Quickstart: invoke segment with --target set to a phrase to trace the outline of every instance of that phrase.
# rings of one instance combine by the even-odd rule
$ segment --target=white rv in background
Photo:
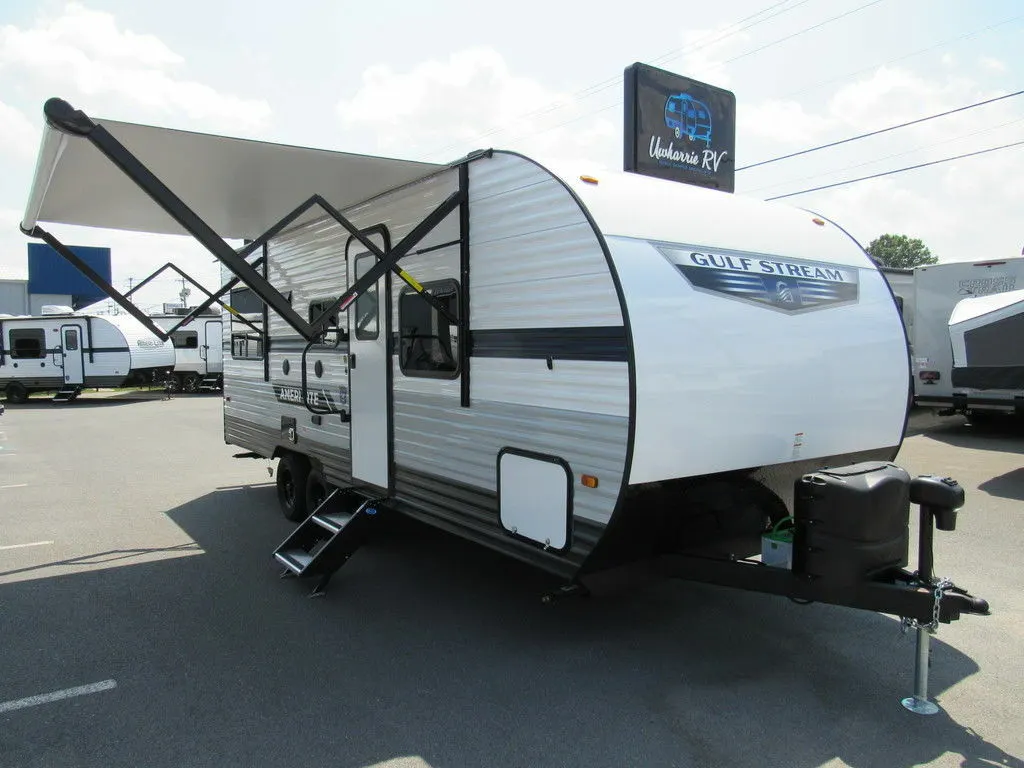
[[[34,391],[56,391],[55,401],[71,401],[86,387],[115,387],[136,384],[160,383],[174,366],[174,351],[170,343],[157,338],[133,318],[123,315],[98,315],[74,313],[70,307],[43,307],[45,314],[40,316],[0,316],[0,389],[11,403],[23,403]]]
[[[948,411],[965,413],[987,410],[1005,410],[1017,404],[1017,396],[1024,393],[1005,390],[983,389],[969,385],[962,375],[954,376],[954,355],[955,339],[951,339],[951,322],[954,310],[961,301],[1000,294],[1024,288],[1024,257],[976,262],[952,262],[915,268],[913,278],[913,332],[910,336],[913,360],[915,402],[919,405],[942,407]],[[995,325],[986,334],[986,347],[992,349],[1003,348],[1008,349],[1020,344],[1019,336],[1014,338],[1005,325]]]
[[[186,325],[173,332],[170,339],[175,352],[175,362],[171,385],[173,391],[191,393],[221,389],[223,381],[223,361],[222,320],[219,312],[213,311],[200,315]],[[183,308],[179,314],[162,314],[152,316],[153,323],[168,332],[179,323],[188,310]]]

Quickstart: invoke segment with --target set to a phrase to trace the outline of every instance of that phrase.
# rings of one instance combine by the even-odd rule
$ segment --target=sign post
[[[735,96],[732,92],[640,63],[636,63],[625,69],[625,91],[624,170],[728,192],[734,192],[735,150]]]

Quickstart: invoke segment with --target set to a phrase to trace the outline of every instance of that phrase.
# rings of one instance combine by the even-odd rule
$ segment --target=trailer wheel
[[[175,374],[167,377],[165,381],[165,387],[167,392],[172,393],[180,392],[182,388],[182,383],[180,375]]]
[[[18,404],[27,402],[29,398],[29,390],[19,382],[15,381],[7,384],[6,391],[6,397],[8,402]]]
[[[319,471],[314,469],[309,472],[305,487],[305,501],[308,512],[311,513],[319,507],[330,492],[330,488]]]
[[[310,470],[308,462],[304,456],[293,454],[285,454],[279,459],[276,476],[277,496],[282,513],[286,519],[295,522],[300,522],[308,516],[305,491],[307,479]]]
[[[182,390],[186,393],[193,394],[197,392],[199,388],[200,380],[199,375],[192,373],[194,374],[189,374],[183,377],[181,385]]]

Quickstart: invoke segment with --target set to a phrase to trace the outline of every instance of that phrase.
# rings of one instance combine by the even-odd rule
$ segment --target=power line
[[[695,52],[734,35],[789,12],[812,0],[800,0],[796,4],[753,22],[752,20],[792,1],[793,0],[781,0],[726,26],[721,32],[703,37],[686,46],[674,49],[651,59],[653,64],[671,60],[685,53]],[[556,101],[517,116],[510,121],[517,122],[537,115],[550,113],[621,83],[621,76],[617,75],[582,89],[570,95],[565,102]],[[508,130],[502,126],[497,126],[475,136],[473,142]],[[460,142],[447,145],[427,154],[433,156],[460,146],[464,143]],[[752,23],[741,26],[749,21]]]
[[[1024,145],[1024,140],[956,156],[928,162],[840,182],[767,198],[766,201],[776,200],[847,185],[859,182],[940,164],[952,161],[976,156],[1016,146]]]
[[[1018,15],[974,30],[939,42],[918,50],[835,77],[787,93],[776,98],[785,99],[799,95],[836,82],[845,80],[875,69],[909,59],[945,46],[987,33],[1000,27],[1024,18],[1024,15]]]
[[[803,182],[867,166],[876,165],[881,162],[908,155],[968,138],[1016,124],[1024,121],[1024,116],[1003,123],[967,133],[954,136],[929,144],[916,147],[912,149],[880,157],[874,159],[797,178],[762,186],[749,190],[744,190],[744,195],[749,196],[768,190],[791,185],[796,182]]]
[[[762,51],[838,20],[884,1],[885,0],[873,0],[851,10],[825,20],[809,27],[802,29],[754,49],[735,56],[720,63],[722,65],[731,63],[750,55]],[[591,118],[595,115],[621,105],[622,101],[620,99],[615,102],[594,110],[588,110],[585,114],[548,127],[515,136],[509,141],[513,141],[524,136],[534,136],[549,132],[581,120]],[[506,129],[500,129],[491,133],[500,132]]]
[[[758,162],[735,169],[737,172],[761,166],[851,142],[939,118],[1003,100],[1023,94],[1024,90],[1019,91],[939,113],[840,140],[770,159]]]

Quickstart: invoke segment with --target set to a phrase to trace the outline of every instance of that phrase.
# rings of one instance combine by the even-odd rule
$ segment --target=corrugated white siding
[[[475,329],[498,329],[577,326],[621,326],[623,321],[615,286],[599,242],[579,205],[565,187],[545,170],[520,156],[498,153],[491,158],[470,163],[470,186],[471,278],[472,284],[471,327]]]

